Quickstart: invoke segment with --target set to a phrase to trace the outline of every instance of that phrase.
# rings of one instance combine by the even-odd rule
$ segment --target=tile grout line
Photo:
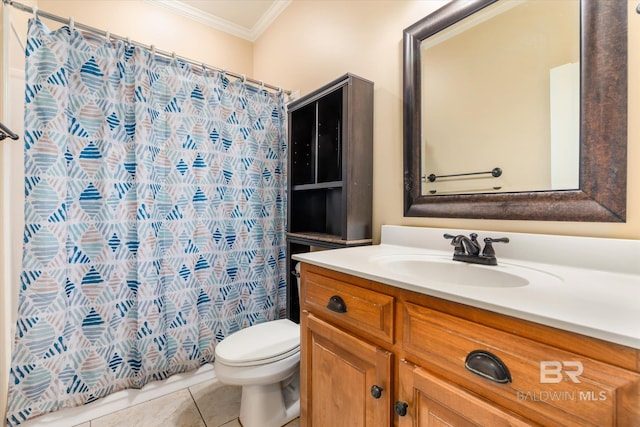
[[[206,420],[205,420],[203,415],[191,390],[190,387],[187,387],[187,389],[196,408],[202,420],[205,427],[209,427],[207,424]]]

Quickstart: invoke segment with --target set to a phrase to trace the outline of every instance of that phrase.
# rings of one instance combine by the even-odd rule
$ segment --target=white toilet
[[[214,368],[216,376],[221,383],[242,386],[242,392],[240,412],[240,421],[243,427],[280,427],[300,416],[299,375],[300,347],[300,326],[287,319],[280,319],[251,326],[228,336],[216,346]]]

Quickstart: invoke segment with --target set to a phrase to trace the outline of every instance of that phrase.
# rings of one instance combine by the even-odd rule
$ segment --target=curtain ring
[[[75,22],[73,16],[70,16],[69,19],[69,24],[70,32],[72,32],[72,34],[75,30]]]
[[[131,41],[130,37],[126,37],[126,39],[127,47],[131,47]]]
[[[176,58],[176,53],[174,52],[172,52],[171,56],[173,61],[175,61],[177,57]]]
[[[243,74],[241,74],[241,80],[244,84],[246,81],[246,76]]]
[[[38,14],[38,7],[36,6],[34,6],[32,10],[33,12],[33,17],[34,19],[38,19],[37,12]]]
[[[151,50],[152,59],[154,59],[155,61],[156,51],[155,45],[151,44],[153,45],[150,46]]]
[[[265,88],[264,83],[261,79],[260,82],[260,86],[261,90],[264,90]]]
[[[105,37],[107,41],[108,42],[112,41],[109,39],[111,39],[111,35],[110,31],[107,30],[105,34]]]

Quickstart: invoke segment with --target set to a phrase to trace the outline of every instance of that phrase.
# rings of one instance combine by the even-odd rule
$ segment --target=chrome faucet
[[[454,248],[453,260],[486,265],[497,265],[497,260],[495,255],[495,251],[492,244],[498,242],[508,243],[509,239],[507,237],[496,239],[488,237],[484,239],[485,246],[481,254],[481,244],[477,241],[478,233],[471,233],[468,237],[464,235],[453,235],[446,233],[443,238],[451,239],[451,244]]]

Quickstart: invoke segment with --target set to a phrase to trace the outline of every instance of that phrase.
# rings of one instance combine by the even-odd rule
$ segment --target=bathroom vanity
[[[480,266],[451,261],[452,247],[441,235],[449,230],[384,226],[381,245],[295,255],[302,264],[301,310],[301,425],[395,426],[467,425],[640,426],[640,321],[640,273],[632,261],[640,251],[640,242],[506,233],[511,242],[496,248],[499,266]],[[610,260],[596,258],[594,248],[624,251]],[[480,236],[503,237],[502,233],[479,232]]]

